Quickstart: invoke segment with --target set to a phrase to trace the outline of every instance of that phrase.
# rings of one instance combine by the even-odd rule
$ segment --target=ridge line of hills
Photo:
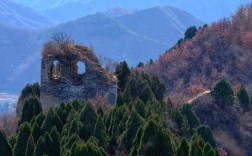
[[[111,17],[103,13],[99,13],[87,16],[46,29],[36,30],[31,30],[11,28],[0,25],[0,27],[4,27],[0,32],[0,36],[3,40],[0,41],[0,51],[4,52],[0,60],[0,70],[1,74],[0,81],[4,84],[0,88],[1,91],[6,91],[15,93],[20,92],[21,88],[29,82],[30,83],[39,81],[40,69],[40,62],[39,57],[34,57],[33,61],[27,61],[27,58],[33,56],[39,56],[34,54],[40,52],[44,43],[51,39],[52,35],[56,33],[65,32],[77,43],[93,47],[97,55],[110,58],[116,61],[120,61],[127,60],[131,66],[135,65],[139,62],[145,62],[151,58],[154,59],[169,47],[174,44],[179,37],[183,36],[183,32],[173,25],[174,20],[171,20],[163,10],[169,9],[169,13],[182,24],[184,28],[194,25],[198,26],[203,25],[201,21],[192,16],[188,13],[172,7],[155,7],[117,17]],[[17,69],[20,70],[19,74],[16,73]],[[15,79],[17,81],[9,81]],[[28,75],[34,75],[31,77]]]

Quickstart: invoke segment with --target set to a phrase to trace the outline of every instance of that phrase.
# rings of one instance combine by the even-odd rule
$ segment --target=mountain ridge
[[[38,29],[45,28],[51,26],[52,26],[55,24],[54,20],[47,16],[27,6],[20,4],[14,2],[9,0],[2,0],[0,3],[0,15],[1,13],[0,19],[0,23],[11,26],[19,28],[28,29]]]

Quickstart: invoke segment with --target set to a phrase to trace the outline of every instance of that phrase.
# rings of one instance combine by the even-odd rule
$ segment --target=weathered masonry
[[[60,105],[61,102],[68,102],[72,101],[76,99],[86,101],[93,98],[98,94],[107,96],[111,104],[115,104],[117,95],[117,90],[116,81],[114,77],[103,69],[93,51],[86,47],[78,45],[63,43],[57,43],[52,41],[46,44],[42,52],[41,73],[41,93],[40,97],[43,109],[46,110],[50,107],[54,107]]]

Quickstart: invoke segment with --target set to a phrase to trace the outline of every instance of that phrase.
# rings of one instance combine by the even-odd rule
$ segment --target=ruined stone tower
[[[108,96],[109,101],[111,104],[115,104],[117,95],[116,81],[113,75],[109,74],[103,69],[93,51],[87,47],[61,42],[52,41],[46,44],[42,52],[41,73],[41,93],[40,97],[43,109],[46,110],[50,107],[54,107],[59,105],[62,101],[67,102],[72,101],[76,99],[86,101],[93,98],[98,94]],[[82,73],[79,73],[79,69],[81,64],[85,67]]]

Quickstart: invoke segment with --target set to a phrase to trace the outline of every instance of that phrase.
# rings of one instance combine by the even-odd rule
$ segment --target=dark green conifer
[[[123,93],[119,93],[117,97],[116,103],[118,105],[116,106],[120,106],[124,104],[123,97]]]
[[[44,120],[46,116],[42,111],[36,118],[35,120],[39,127],[41,127]]]
[[[104,115],[104,109],[103,111],[102,107],[98,107],[97,111],[97,115],[100,115],[102,118]]]
[[[6,136],[4,132],[1,130],[0,133],[0,155],[3,156],[11,156],[13,155],[12,150],[12,148],[8,141]]]
[[[33,156],[34,155],[35,145],[34,140],[32,135],[30,135],[27,145],[26,149],[25,156]]]
[[[149,121],[144,130],[143,134],[141,138],[140,145],[138,152],[139,155],[151,156],[155,155],[156,156],[174,156],[175,154],[173,147],[173,144],[170,138],[170,136],[167,130],[162,128],[159,124],[151,120],[152,121]]]
[[[216,144],[214,139],[213,134],[211,130],[208,126],[202,125],[198,128],[197,127],[197,132],[199,136],[201,136],[204,141],[209,143],[212,147],[216,147]]]
[[[10,145],[11,145],[12,149],[13,149],[16,143],[16,138],[17,140],[16,136],[10,136],[8,140]]]
[[[23,107],[21,119],[19,123],[20,124],[21,124],[26,121],[29,122],[30,122],[33,117],[37,115],[42,111],[42,107],[39,99],[37,98],[39,97],[32,97],[28,98],[25,102]]]
[[[130,68],[129,68],[127,63],[125,62],[127,61],[122,61],[124,62],[120,62],[120,63],[116,68],[115,73],[117,77],[118,81],[118,85],[122,91],[126,88],[125,87],[126,84],[131,71],[130,72]]]
[[[190,151],[190,156],[203,156],[203,152],[201,146],[199,142],[200,138],[198,136],[194,135],[191,140]]]
[[[183,137],[181,140],[177,150],[177,156],[189,156],[189,145],[185,138]]]
[[[246,110],[250,109],[251,105],[250,107],[250,99],[246,90],[243,85],[239,90],[237,94],[238,100],[239,98],[240,102],[242,105]]]
[[[179,131],[179,135],[184,136],[186,136],[188,134],[189,130],[189,126],[187,122],[183,117],[180,111],[175,109],[172,111],[172,117],[173,119],[176,123]]]
[[[192,26],[188,28],[187,29],[184,35],[184,40],[191,39],[195,36],[197,32],[197,28],[194,26]]]
[[[92,136],[97,119],[97,115],[93,107],[90,103],[86,103],[85,107],[84,107],[80,113],[80,121],[83,125],[80,136],[81,136],[82,139],[87,140],[88,140],[89,137]]]
[[[155,97],[155,96],[151,89],[149,84],[147,82],[143,81],[144,85],[143,83],[143,88],[140,90],[139,97],[144,103],[147,103],[147,101]]]
[[[69,136],[74,133],[79,134],[79,124],[77,120],[75,118],[71,123],[70,130],[69,128],[68,136]]]
[[[54,126],[51,131],[50,134],[51,139],[52,137],[53,147],[53,152],[54,156],[60,156],[60,144],[59,139],[60,141],[60,136],[58,132],[56,127]]]
[[[134,108],[131,113],[129,118],[126,123],[126,129],[123,134],[122,133],[120,145],[122,149],[126,150],[125,152],[130,150],[132,146],[133,141],[137,133],[139,127],[143,125],[144,124],[144,120],[142,119],[136,111]]]
[[[126,85],[126,87],[122,95],[123,100],[123,104],[129,104],[130,103],[132,99],[131,94],[131,90],[129,85]]]
[[[35,122],[32,127],[32,135],[35,143],[37,143],[38,140],[41,134],[40,129],[36,121]]]
[[[166,89],[164,84],[161,82],[157,76],[152,76],[151,79],[150,83],[151,89],[155,96],[158,101],[162,102],[165,94],[166,93]]]
[[[212,149],[211,145],[207,142],[204,146],[203,151],[204,155],[210,151]]]
[[[218,82],[214,88],[212,92],[214,96],[216,101],[219,105],[223,107],[225,106],[229,106],[233,105],[233,100],[234,100],[233,98],[234,94],[232,89],[228,83],[224,80],[222,80]]]
[[[38,142],[36,146],[34,156],[41,156],[45,155],[47,150],[44,140],[43,136],[41,136],[38,140]]]
[[[132,148],[131,146],[130,152],[130,156],[134,156],[137,155],[140,144],[141,138],[142,137],[144,128],[143,128],[141,125],[138,129],[136,136],[133,141]]]
[[[215,151],[211,148],[208,152],[204,153],[204,156],[215,156]]]
[[[142,102],[144,101],[142,101],[138,98],[134,101],[133,106],[134,108],[141,117],[144,118],[146,117],[146,111],[145,104]]]
[[[182,113],[187,119],[189,125],[191,129],[193,129],[199,126],[200,123],[198,118],[195,113],[192,109],[192,106],[188,104],[186,104],[181,107],[183,108],[180,108],[181,115]]]
[[[46,152],[48,156],[53,156],[54,154],[54,147],[52,139],[47,131],[44,136],[44,140],[46,147],[47,151],[46,149]]]
[[[93,136],[94,136],[98,139],[101,146],[105,149],[106,149],[108,145],[107,141],[107,137],[106,130],[105,126],[102,120],[102,117],[100,116],[99,115],[97,121],[95,125],[94,132]]]
[[[72,103],[72,107],[77,111],[81,109],[82,106],[80,105],[82,105],[80,101],[76,100],[75,99]]]
[[[56,126],[59,131],[61,131],[63,127],[63,123],[62,122],[58,116],[55,112],[53,108],[50,108],[46,116],[46,117],[43,122],[41,129],[42,134],[44,134],[46,132],[50,132],[54,125],[55,126]]]
[[[24,122],[21,126],[20,124],[19,133],[18,131],[17,141],[14,148],[14,156],[25,156],[25,153],[27,145],[28,140],[31,134],[31,130],[30,125],[26,122]]]

